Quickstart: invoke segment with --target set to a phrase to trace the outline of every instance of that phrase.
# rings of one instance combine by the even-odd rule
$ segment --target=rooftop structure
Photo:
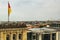
[[[33,28],[28,30],[30,30],[30,32],[39,33],[43,33],[41,34],[47,33],[45,34],[49,33],[53,33],[57,31],[56,29],[46,28]]]
[[[26,28],[27,27],[25,23],[21,23],[15,22],[11,22],[7,23],[9,22],[5,22],[0,24],[0,29],[5,28]]]

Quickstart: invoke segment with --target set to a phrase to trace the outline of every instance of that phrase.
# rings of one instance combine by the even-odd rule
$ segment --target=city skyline
[[[0,0],[0,21],[7,21],[8,19],[8,9],[7,11],[8,7],[8,1],[9,1],[9,2],[11,6],[12,11],[10,17],[10,21],[32,21],[39,20],[37,21],[44,20],[60,20],[60,0],[6,0]]]

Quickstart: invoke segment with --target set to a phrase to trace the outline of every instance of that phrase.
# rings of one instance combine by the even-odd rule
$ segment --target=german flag
[[[8,1],[8,15],[12,14],[11,13],[11,7]]]

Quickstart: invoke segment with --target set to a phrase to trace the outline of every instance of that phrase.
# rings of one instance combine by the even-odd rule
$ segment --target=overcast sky
[[[36,21],[40,20],[38,21],[47,20],[60,20],[60,0],[6,0],[0,0],[0,21],[7,21],[8,19],[8,10],[7,12],[8,6],[8,1],[9,1],[9,2],[11,6],[12,11],[10,17],[10,21],[33,21],[38,20]]]

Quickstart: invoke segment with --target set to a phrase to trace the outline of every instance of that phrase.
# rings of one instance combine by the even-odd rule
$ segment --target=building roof
[[[5,28],[26,28],[26,24],[25,23],[21,23],[11,22],[10,23],[4,22],[6,23],[1,23],[0,25],[0,29]]]
[[[51,33],[56,32],[56,29],[46,28],[33,28],[28,30],[32,31],[30,32],[39,33]]]

